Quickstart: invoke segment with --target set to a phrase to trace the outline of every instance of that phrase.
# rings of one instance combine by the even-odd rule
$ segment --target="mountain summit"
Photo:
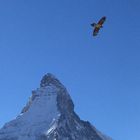
[[[80,120],[78,116],[74,111],[74,105],[69,94],[66,89],[56,77],[49,73],[44,76],[43,77],[40,84],[40,88],[36,88],[38,89],[32,91],[32,95],[26,105],[22,110],[20,114],[13,120],[5,124],[0,130],[0,140],[111,140],[110,138],[104,135],[100,132],[92,125],[88,122]]]

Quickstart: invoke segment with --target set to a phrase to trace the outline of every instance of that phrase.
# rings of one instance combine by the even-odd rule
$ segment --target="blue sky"
[[[138,0],[80,0],[60,0],[20,0],[6,0],[8,1],[1,0],[0,3],[0,85],[0,126],[12,119],[19,114],[31,94],[32,90],[37,88],[43,75],[48,72],[54,74],[67,88],[75,104],[75,110],[82,119],[87,120],[94,124],[98,129],[107,134],[116,140],[139,140],[140,138],[139,132],[140,128],[140,104],[139,100],[140,96],[140,41],[140,1]],[[97,37],[93,38],[90,24],[99,20],[103,16],[107,16],[107,21]]]

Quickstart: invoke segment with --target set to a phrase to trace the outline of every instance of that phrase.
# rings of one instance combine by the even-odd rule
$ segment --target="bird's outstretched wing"
[[[106,17],[105,16],[101,18],[98,23],[99,25],[103,25],[104,21],[105,23]]]
[[[93,36],[96,36],[98,33],[100,29],[101,28],[96,28],[95,26],[95,29],[93,31]]]

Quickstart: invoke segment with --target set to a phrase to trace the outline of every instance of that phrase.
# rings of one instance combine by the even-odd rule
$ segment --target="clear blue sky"
[[[140,128],[140,48],[140,0],[60,0],[62,1],[54,0],[1,0],[0,3],[0,91],[0,126],[12,119],[19,114],[22,108],[31,94],[31,90],[36,89],[39,85],[41,79],[44,74],[48,72],[53,73],[67,88],[75,104],[75,110],[82,119],[91,121],[98,129],[114,138],[114,140],[139,140],[140,136],[139,132]],[[107,16],[107,20],[99,35],[95,38],[92,37],[92,29],[90,25],[93,21],[98,21],[101,16]]]

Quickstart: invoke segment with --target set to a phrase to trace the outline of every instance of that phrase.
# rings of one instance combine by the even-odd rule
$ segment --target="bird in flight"
[[[94,27],[93,34],[93,36],[96,36],[98,33],[100,29],[101,28],[102,28],[104,23],[106,19],[105,15],[104,17],[101,18],[98,22],[99,23],[92,23],[91,26]]]

